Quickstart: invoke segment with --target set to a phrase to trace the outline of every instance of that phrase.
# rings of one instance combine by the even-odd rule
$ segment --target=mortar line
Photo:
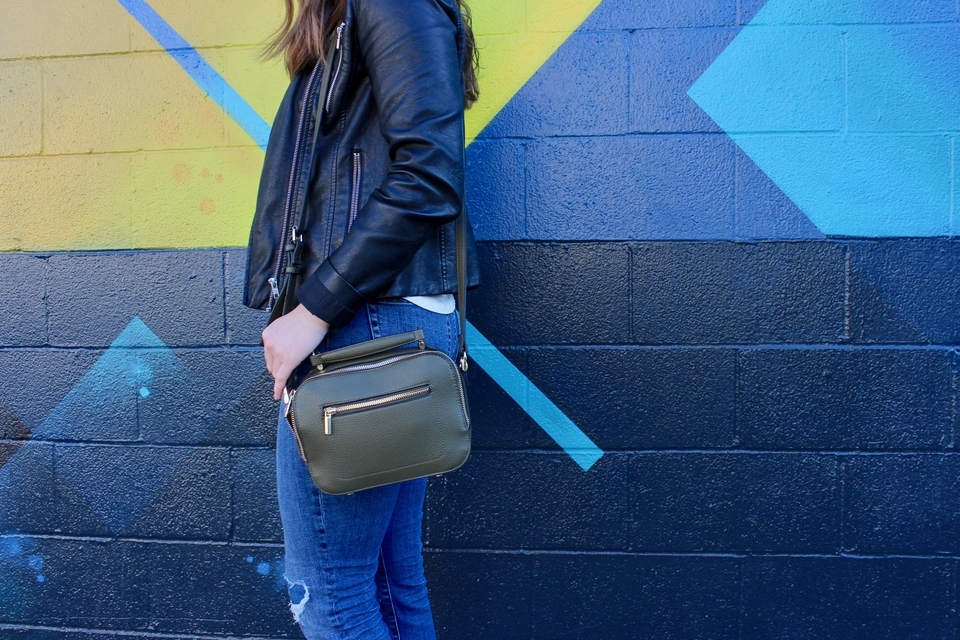
[[[844,110],[842,128],[842,136],[846,137],[849,131],[849,90],[848,57],[848,32],[841,29],[841,46],[842,62],[843,84],[843,90]]]
[[[838,482],[839,520],[839,550],[841,554],[847,551],[845,536],[846,506],[845,491],[846,485],[847,461],[845,457],[841,456],[837,460],[838,468]]]
[[[627,251],[628,262],[627,267],[628,293],[628,340],[631,345],[635,342],[634,325],[634,316],[635,314],[634,299],[633,264],[633,255],[634,247],[628,244]]]
[[[949,231],[951,238],[957,237],[957,230],[955,226],[956,214],[956,135],[951,135],[951,151],[950,174],[950,203],[949,226]]]
[[[745,609],[744,582],[743,574],[744,568],[744,558],[739,558],[737,569],[738,593],[738,638],[743,638],[745,622]]]
[[[40,143],[40,155],[43,156],[45,151],[45,143],[46,101],[46,92],[45,88],[47,75],[46,68],[46,64],[44,60],[40,60],[40,71],[41,75],[40,90],[40,117],[41,121],[40,125],[40,134],[41,138]]]
[[[848,245],[844,245],[844,268],[845,272],[844,277],[844,324],[842,342],[851,342],[852,338],[852,248]]]
[[[734,446],[739,446],[741,442],[741,408],[742,404],[741,373],[741,352],[738,348],[734,354],[734,435]]]
[[[740,158],[740,154],[737,149],[733,149],[734,161],[733,192],[733,241],[736,242],[740,240],[739,215],[740,184],[739,180]]]
[[[221,251],[221,282],[222,286],[221,290],[222,298],[223,337],[223,341],[225,345],[229,344],[228,328],[227,323],[226,290],[227,266],[226,267],[227,255],[226,251]]]
[[[229,640],[237,637],[233,634],[221,635],[201,635],[178,633],[173,634],[138,630],[110,629],[77,627],[51,626],[32,624],[17,624],[0,622],[0,629],[16,631],[27,630],[78,633],[88,635],[115,636],[142,638],[151,638],[175,640]],[[282,640],[284,639],[264,636],[256,636],[261,640]]]

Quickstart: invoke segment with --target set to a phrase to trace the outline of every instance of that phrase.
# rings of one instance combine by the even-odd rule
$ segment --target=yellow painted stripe
[[[136,248],[184,248],[246,245],[263,155],[239,126],[223,113],[114,0],[7,0],[0,41],[0,75],[21,90],[0,94],[0,202],[0,251],[32,251]],[[481,99],[467,114],[468,141],[472,139],[490,122],[601,1],[591,0],[472,0],[474,28],[481,54]],[[267,122],[271,122],[288,81],[279,62],[259,61],[258,52],[279,21],[280,0],[152,0],[152,6],[202,54]],[[76,25],[64,40],[62,24]]]

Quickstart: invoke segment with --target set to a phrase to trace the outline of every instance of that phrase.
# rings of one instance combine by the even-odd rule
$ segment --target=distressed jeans
[[[277,472],[278,494],[285,546],[285,572],[293,615],[308,640],[432,640],[436,638],[423,568],[421,534],[421,524],[427,480],[419,479],[337,496],[323,493],[314,485],[281,408],[277,438]],[[322,348],[331,349],[378,337],[422,328],[428,343],[455,357],[459,329],[457,313],[437,314],[401,300],[370,304],[345,327],[332,331]]]

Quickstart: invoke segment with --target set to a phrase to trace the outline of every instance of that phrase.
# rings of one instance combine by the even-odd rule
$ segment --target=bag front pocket
[[[349,403],[327,406],[323,408],[324,424],[324,435],[332,435],[332,427],[333,417],[338,414],[375,409],[416,398],[430,393],[430,387],[427,383],[413,388],[386,395],[370,398]]]

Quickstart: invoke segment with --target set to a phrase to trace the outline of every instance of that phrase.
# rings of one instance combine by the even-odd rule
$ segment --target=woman
[[[267,149],[250,240],[244,303],[254,308],[269,309],[278,297],[277,286],[287,268],[283,243],[302,236],[303,254],[300,266],[305,277],[296,294],[298,306],[269,325],[262,333],[267,368],[274,377],[274,398],[279,400],[289,376],[302,377],[311,353],[422,327],[429,343],[455,357],[459,330],[452,294],[456,291],[455,223],[463,198],[463,109],[477,99],[476,55],[466,7],[456,0],[296,0],[286,0],[286,20],[268,53],[283,56],[292,80],[275,119]],[[285,541],[285,570],[294,616],[307,638],[416,640],[436,637],[424,579],[421,549],[421,520],[427,480],[408,481],[336,497],[318,491],[299,455],[281,406],[277,442],[278,495]],[[472,237],[467,237],[468,287],[479,283]],[[305,229],[291,228],[301,205],[306,207]],[[329,68],[328,85],[320,96],[324,69]]]

